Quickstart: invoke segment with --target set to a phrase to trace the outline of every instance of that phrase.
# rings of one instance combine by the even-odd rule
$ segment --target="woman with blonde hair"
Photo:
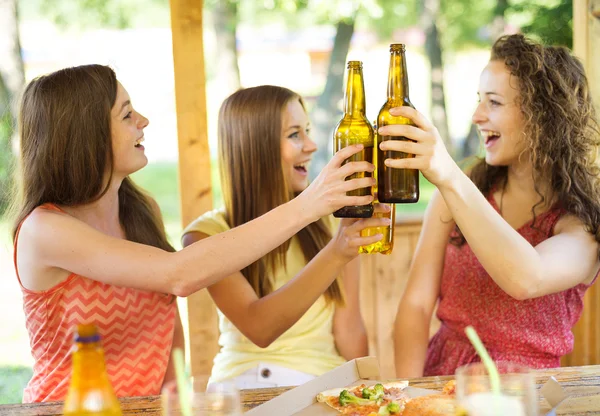
[[[515,362],[534,368],[559,367],[561,357],[573,349],[572,328],[581,315],[584,294],[597,277],[600,266],[600,193],[597,157],[600,136],[586,77],[582,65],[566,48],[543,46],[520,35],[502,36],[492,47],[491,59],[481,74],[478,94],[480,101],[472,117],[485,142],[485,156],[465,175],[447,153],[435,127],[416,111],[406,108],[394,110],[396,114],[411,118],[417,126],[390,126],[381,128],[379,133],[407,137],[415,141],[387,141],[381,144],[382,149],[414,153],[416,158],[385,161],[389,167],[418,169],[438,188],[428,208],[410,271],[409,283],[398,310],[395,328],[396,368],[399,377],[452,374],[457,367],[479,359],[464,333],[465,326],[473,324],[494,360]],[[430,320],[435,304],[442,328],[428,341]]]
[[[20,110],[20,163],[19,194],[15,201],[14,248],[15,267],[23,295],[24,309],[34,363],[33,376],[24,392],[24,402],[65,400],[71,368],[70,351],[73,341],[73,331],[77,324],[95,323],[103,340],[108,374],[117,396],[159,395],[161,385],[174,376],[170,357],[173,346],[183,346],[183,334],[174,296],[187,296],[245,267],[270,252],[306,226],[344,206],[370,203],[373,198],[347,196],[347,191],[373,185],[372,178],[344,180],[355,172],[374,169],[369,163],[342,163],[361,148],[352,146],[337,153],[319,176],[298,198],[261,213],[256,219],[219,236],[206,239],[176,253],[168,243],[157,204],[135,185],[129,175],[148,164],[142,143],[148,120],[134,109],[130,97],[109,67],[97,64],[63,69],[34,79],[25,89]]]
[[[358,246],[381,239],[381,234],[373,238],[360,237],[360,229],[386,224],[388,220],[372,218],[363,220],[345,219],[338,225],[330,215],[324,217],[298,231],[293,237],[245,268],[241,268],[219,283],[210,286],[208,290],[218,307],[221,349],[215,358],[211,381],[234,380],[240,388],[250,388],[300,384],[334,368],[347,360],[367,354],[367,341],[359,309]],[[302,98],[287,88],[266,85],[237,91],[225,100],[220,110],[218,127],[220,171],[225,206],[201,216],[184,230],[183,241],[185,246],[243,225],[266,212],[301,197],[308,187],[308,166],[316,146],[310,137],[310,124]]]

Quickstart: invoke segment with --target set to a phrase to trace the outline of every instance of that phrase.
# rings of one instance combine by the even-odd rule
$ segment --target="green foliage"
[[[494,16],[494,11],[497,1],[493,0],[454,0],[452,1],[441,1],[440,18],[438,22],[438,28],[441,34],[441,39],[443,50],[458,50],[470,47],[477,47],[486,46],[491,43],[490,34],[490,25]]]
[[[62,29],[84,29],[92,27],[115,28],[121,29],[133,27],[152,26],[169,26],[169,5],[168,0],[37,0],[28,0],[20,5],[20,10],[23,18],[50,19]]]
[[[0,366],[0,405],[5,404],[13,404],[22,402],[23,390],[32,375],[32,368],[21,366]]]
[[[391,37],[395,31],[401,28],[408,28],[418,24],[419,18],[419,2],[422,0],[409,0],[400,2],[395,0],[377,0],[377,4],[379,10],[373,8],[367,17],[360,15],[359,23],[364,23],[376,32],[380,39],[387,39]]]
[[[10,199],[10,193],[12,189],[12,185],[14,161],[14,157],[11,144],[12,131],[12,118],[10,113],[6,112],[3,117],[0,118],[0,217],[6,209]]]
[[[535,1],[527,0],[514,1],[507,11],[509,21],[513,21],[520,26],[523,33],[529,36],[536,38],[546,44],[553,45],[561,45],[572,49],[573,39],[573,5],[571,1],[557,0],[537,0]]]

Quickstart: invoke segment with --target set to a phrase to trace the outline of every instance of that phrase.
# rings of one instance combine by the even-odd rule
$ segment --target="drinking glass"
[[[505,362],[496,362],[500,379],[500,394],[495,394],[491,391],[490,378],[486,367],[481,363],[468,364],[456,370],[456,398],[459,409],[470,416],[499,416],[503,415],[518,416],[538,416],[538,404],[534,378],[529,368],[515,363]]]
[[[187,391],[182,402],[175,379],[165,384],[161,393],[161,401],[163,412],[163,416],[240,416],[242,413],[240,396],[239,392],[234,383],[225,382],[221,383],[212,383],[207,386],[208,377],[196,377],[194,378],[186,378],[185,383]],[[189,410],[189,415],[181,409],[184,404]]]

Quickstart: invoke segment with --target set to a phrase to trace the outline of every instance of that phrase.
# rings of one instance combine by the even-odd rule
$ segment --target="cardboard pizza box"
[[[290,415],[301,416],[309,415],[320,416],[340,415],[337,411],[322,403],[316,403],[316,396],[321,392],[329,389],[360,384],[372,385],[379,381],[380,373],[377,357],[364,357],[352,360],[323,375],[292,389],[245,413],[249,416],[271,416],[275,415],[282,416]],[[405,391],[411,398],[430,394],[440,394],[436,391],[411,387],[405,387]]]
[[[379,380],[380,374],[378,361],[376,357],[363,357],[348,362],[327,373],[304,384],[296,387],[243,414],[250,416],[286,416],[290,415],[299,416],[329,416],[340,415],[337,411],[322,403],[316,402],[316,396],[325,390],[342,387],[346,387],[361,384],[372,385],[379,381],[385,382],[385,380]],[[567,397],[562,387],[554,377],[550,377],[539,391],[540,396],[545,398],[550,405],[551,410],[544,414],[540,412],[540,415],[549,416],[555,416],[556,409]],[[439,393],[438,391],[407,386],[404,390],[410,398]]]

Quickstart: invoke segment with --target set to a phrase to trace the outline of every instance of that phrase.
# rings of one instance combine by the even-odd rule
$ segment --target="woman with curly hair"
[[[396,108],[393,112],[411,119],[417,127],[396,125],[380,128],[380,134],[408,137],[414,141],[383,141],[380,148],[416,154],[414,158],[386,159],[385,164],[394,168],[419,169],[437,188],[425,216],[422,233],[413,259],[407,288],[398,310],[395,327],[396,369],[400,377],[452,374],[458,366],[477,361],[478,357],[464,333],[465,325],[475,327],[494,360],[513,361],[534,368],[559,367],[561,357],[573,349],[572,328],[581,315],[584,295],[599,272],[600,212],[599,170],[596,160],[600,136],[583,66],[566,48],[540,45],[520,35],[502,36],[493,46],[490,60],[481,75],[478,95],[480,100],[473,117],[485,144],[485,156],[467,173],[463,173],[447,152],[435,127],[418,112],[408,107]],[[435,336],[429,341],[429,324],[436,303],[441,327]]]

